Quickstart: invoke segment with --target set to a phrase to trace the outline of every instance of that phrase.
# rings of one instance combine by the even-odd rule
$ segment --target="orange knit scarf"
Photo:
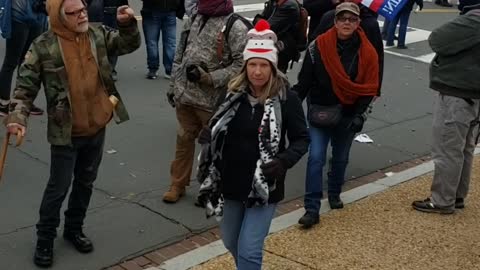
[[[340,60],[340,57],[337,51],[337,30],[333,27],[325,33],[319,36],[316,41],[318,47],[326,70],[330,77],[334,92],[339,99],[341,103],[347,105],[354,104],[359,96],[376,96],[379,85],[379,73],[378,56],[374,48],[369,41],[361,28],[357,30],[361,41],[358,56],[358,73],[354,82],[346,72]]]

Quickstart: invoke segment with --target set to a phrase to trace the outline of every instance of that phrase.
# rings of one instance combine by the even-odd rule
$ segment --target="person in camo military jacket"
[[[53,244],[60,221],[60,209],[73,180],[72,188],[65,217],[64,238],[73,244],[78,251],[85,253],[93,250],[92,242],[83,234],[82,227],[92,192],[92,188],[102,157],[105,135],[105,127],[113,116],[118,123],[128,120],[128,115],[110,75],[111,69],[107,55],[113,53],[120,55],[131,53],[140,47],[141,41],[133,10],[127,6],[120,6],[117,11],[118,31],[99,26],[95,27],[89,26],[85,4],[82,0],[47,0],[47,10],[50,17],[51,28],[34,41],[19,72],[16,86],[10,107],[10,113],[5,121],[9,133],[25,135],[28,115],[43,82],[47,102],[48,122],[48,140],[51,145],[50,177],[40,206],[40,219],[36,226],[38,239],[34,259],[35,264],[42,266],[50,266],[53,261]]]
[[[228,20],[233,13],[233,0],[199,0],[198,5],[197,15],[191,17],[184,25],[177,48],[172,70],[171,87],[167,94],[168,100],[172,106],[176,107],[176,114],[179,127],[177,133],[176,149],[175,158],[171,165],[171,188],[164,194],[163,201],[170,203],[176,203],[185,193],[185,187],[189,185],[192,170],[195,146],[195,141],[201,129],[206,126],[212,114],[216,110],[217,106],[224,98],[229,80],[240,71],[243,65],[243,53],[247,40],[246,36],[248,29],[244,22],[239,19],[235,20],[221,47],[218,41]],[[218,51],[223,51],[221,58]]]

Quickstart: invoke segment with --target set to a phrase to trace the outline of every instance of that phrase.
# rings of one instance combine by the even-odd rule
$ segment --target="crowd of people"
[[[238,270],[262,269],[263,247],[277,204],[284,199],[286,173],[308,152],[304,202],[305,213],[298,222],[307,229],[320,222],[319,212],[323,195],[323,168],[329,163],[327,177],[327,198],[331,209],[343,208],[341,194],[354,135],[362,130],[374,99],[380,96],[384,64],[382,36],[376,13],[352,1],[316,3],[305,0],[303,6],[295,0],[268,0],[263,11],[251,23],[234,11],[232,0],[179,1],[175,0],[144,0],[141,14],[147,52],[147,79],[157,79],[159,69],[159,40],[162,36],[164,77],[171,82],[166,97],[175,111],[178,123],[175,154],[171,166],[170,188],[162,197],[166,203],[177,203],[184,194],[192,176],[196,140],[202,146],[195,178],[200,184],[196,205],[205,209],[207,216],[219,219],[223,243],[233,256]],[[54,242],[60,222],[60,209],[71,187],[62,236],[81,252],[92,252],[93,244],[82,229],[102,157],[106,126],[113,118],[118,124],[130,118],[115,85],[117,57],[137,50],[141,44],[141,37],[133,9],[124,1],[40,0],[6,0],[12,12],[2,13],[1,24],[2,35],[6,38],[6,54],[0,75],[0,107],[9,133],[25,135],[29,115],[43,113],[33,103],[42,85],[46,96],[48,119],[48,140],[51,145],[50,177],[40,207],[34,264],[46,267],[52,265]],[[430,46],[437,55],[431,65],[431,88],[439,92],[435,109],[433,147],[435,171],[431,198],[413,202],[413,208],[420,211],[447,214],[453,213],[455,208],[463,208],[468,191],[480,105],[479,77],[471,75],[480,72],[479,58],[480,0],[460,0],[461,16],[433,31],[429,39]],[[302,37],[287,34],[300,29],[305,7],[311,15],[307,46],[302,46]],[[399,48],[405,45],[405,25],[414,2],[408,0],[400,19]],[[285,74],[294,62],[302,62],[296,83],[290,82]],[[397,18],[388,24],[387,45],[393,42]],[[182,18],[187,15],[177,44],[175,18]],[[10,94],[13,72],[20,65],[12,98]],[[331,145],[331,161],[327,161],[327,148]],[[461,70],[467,64],[472,73],[466,74]],[[305,99],[307,104],[307,113],[301,105]],[[304,52],[303,61],[299,61],[300,52]],[[424,2],[415,0],[421,9]]]

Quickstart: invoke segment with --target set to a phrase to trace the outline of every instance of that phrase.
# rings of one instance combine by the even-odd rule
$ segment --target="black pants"
[[[50,178],[44,193],[40,209],[40,219],[37,225],[37,235],[39,239],[46,240],[53,240],[56,236],[56,229],[60,223],[60,210],[63,202],[71,185],[72,187],[68,203],[68,208],[65,212],[65,231],[74,232],[81,232],[83,223],[92,193],[93,183],[96,179],[99,166],[102,158],[105,135],[105,128],[95,135],[90,137],[73,137],[71,146],[51,146],[51,157]]]
[[[6,48],[4,60],[0,72],[0,99],[9,100],[10,98],[12,80],[15,69],[23,62],[25,55],[34,39],[41,35],[45,30],[45,24],[26,24],[14,21],[12,21],[12,29],[11,38],[6,40]]]
[[[116,12],[114,13],[105,13],[103,19],[103,24],[109,27],[116,29],[118,29],[116,16]],[[112,71],[115,72],[117,62],[118,58],[118,55],[114,54],[115,55],[108,55],[108,59],[112,67]]]

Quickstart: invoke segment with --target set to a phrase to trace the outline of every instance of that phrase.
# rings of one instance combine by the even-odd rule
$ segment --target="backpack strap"
[[[183,46],[182,56],[182,58],[185,51],[187,46],[190,33],[191,29],[192,26],[195,21],[197,15],[196,13],[194,14],[190,17],[190,26],[186,34],[186,35]]]
[[[229,35],[230,31],[234,24],[237,20],[241,20],[247,27],[247,28],[251,28],[251,24],[248,20],[241,16],[236,13],[232,13],[229,17],[224,27],[217,37],[217,57],[220,63],[222,63],[223,59],[223,51],[226,40],[228,43]]]

